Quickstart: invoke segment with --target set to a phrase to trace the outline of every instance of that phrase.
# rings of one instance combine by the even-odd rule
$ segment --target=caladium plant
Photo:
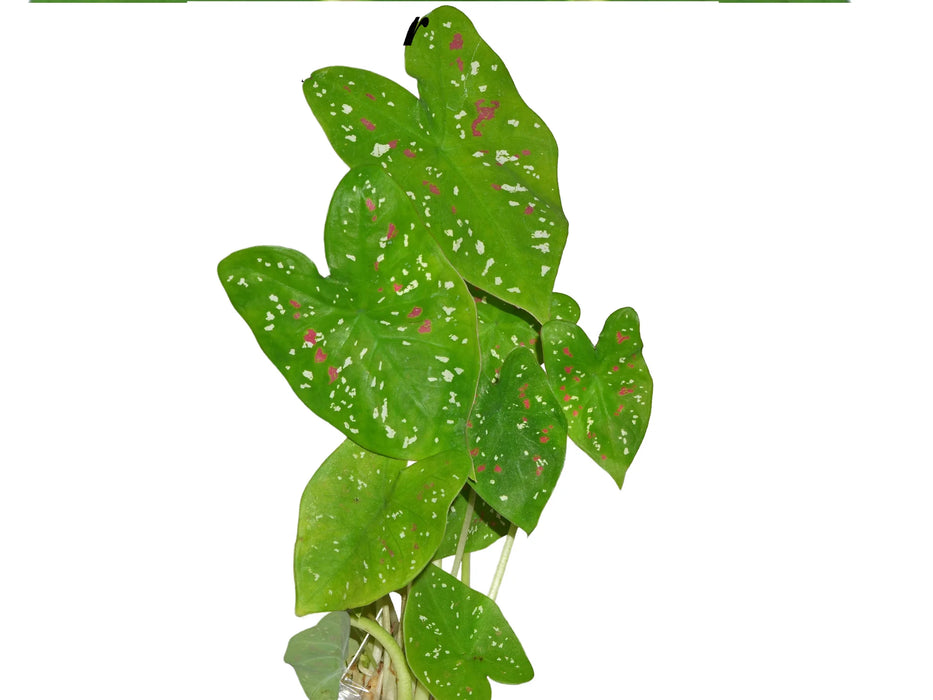
[[[304,404],[347,437],[311,477],[301,499],[294,562],[297,614],[329,613],[290,641],[286,655],[309,698],[491,698],[490,682],[519,683],[532,679],[532,665],[495,600],[517,529],[533,532],[562,471],[568,436],[620,486],[644,436],[650,414],[652,381],[644,361],[637,314],[627,307],[610,315],[595,347],[577,324],[581,312],[574,299],[552,289],[568,232],[557,185],[557,146],[545,122],[522,101],[504,64],[460,10],[442,6],[411,25],[405,51],[407,72],[418,80],[419,97],[376,73],[347,67],[321,68],[304,81],[304,95],[335,150],[350,168],[333,193],[324,229],[327,276],[300,252],[268,245],[234,252],[219,264],[219,275],[230,300],[252,330],[261,347]],[[470,586],[470,556],[502,538],[504,543],[488,596]]]

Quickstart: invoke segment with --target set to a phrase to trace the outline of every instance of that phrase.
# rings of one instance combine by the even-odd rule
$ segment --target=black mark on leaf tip
[[[427,27],[429,23],[429,17],[416,17],[411,24],[406,35],[403,45],[406,46],[410,46],[415,35],[419,27]]]

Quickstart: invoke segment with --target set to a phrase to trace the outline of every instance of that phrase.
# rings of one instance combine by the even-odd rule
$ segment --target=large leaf
[[[436,566],[429,566],[415,581],[404,613],[403,628],[406,644],[406,654],[413,672],[437,700],[457,700],[465,698],[488,700],[492,697],[488,678],[501,683],[514,684],[526,682],[533,678],[533,669],[520,643],[495,602],[486,596],[468,587]]]
[[[309,259],[294,250],[262,246],[235,252],[219,264],[219,275],[233,304],[252,329],[260,345],[306,405],[365,448],[400,459],[417,459],[463,445],[465,422],[473,400],[478,374],[477,322],[474,302],[464,283],[417,221],[416,211],[396,183],[376,167],[352,171],[340,182],[331,203],[324,235],[330,277],[324,278]]]
[[[467,536],[463,551],[472,552],[482,550],[509,532],[510,523],[478,496],[474,496],[474,507],[467,530]],[[450,506],[447,516],[447,525],[443,540],[435,555],[435,560],[454,555],[457,551],[459,538],[468,507],[470,490],[469,484],[461,492]]]
[[[570,438],[609,473],[621,489],[625,474],[643,440],[650,414],[652,394],[652,380],[642,355],[642,344],[637,313],[629,307],[615,311],[609,316],[594,348],[582,329],[568,321],[553,321],[543,325],[542,334],[546,370],[568,420]]]
[[[406,462],[368,452],[350,441],[345,441],[321,466],[310,480],[301,499],[294,565],[297,614],[361,607],[410,582],[432,558],[443,536],[448,508],[464,484],[470,468],[469,459],[462,449],[443,453],[406,466]]]
[[[542,322],[549,318],[549,298],[568,233],[557,190],[557,144],[542,120],[522,101],[503,62],[478,34],[468,18],[453,7],[441,7],[428,14],[429,26],[419,29],[406,52],[406,70],[417,79],[421,100],[394,82],[369,71],[335,66],[315,71],[304,83],[304,94],[337,153],[350,167],[378,163],[412,196],[432,234],[464,279],[533,314]]]
[[[529,349],[518,348],[509,355],[503,366],[499,382],[478,399],[471,416],[468,436],[476,477],[474,488],[479,495],[510,521],[529,533],[534,529],[560,475],[565,457],[567,428],[562,409],[533,353]]]
[[[293,636],[289,641],[284,659],[286,663],[293,666],[300,682],[309,700],[334,700],[338,697],[340,681],[346,670],[350,624],[349,615],[343,611],[330,613],[322,618],[316,625]]]

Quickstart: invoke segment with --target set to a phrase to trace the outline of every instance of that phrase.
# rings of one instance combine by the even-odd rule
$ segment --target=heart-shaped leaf
[[[427,227],[461,275],[471,283],[531,313],[542,322],[548,319],[550,295],[567,235],[567,226],[557,190],[557,144],[542,120],[522,101],[503,62],[478,34],[469,19],[453,7],[441,7],[428,14],[429,25],[418,30],[406,52],[406,70],[418,80],[421,101],[398,84],[372,72],[344,67],[329,67],[314,72],[304,83],[304,95],[337,153],[350,167],[378,163],[401,184],[418,206]]]
[[[475,304],[464,283],[417,221],[417,213],[396,182],[376,168],[353,170],[339,184],[330,206],[325,233],[325,245],[331,277],[322,277],[312,262],[296,251],[273,247],[256,247],[233,253],[219,264],[219,274],[231,301],[250,326],[262,348],[308,407],[367,449],[401,459],[417,459],[463,445],[466,418],[474,397],[479,365]]]
[[[471,416],[468,436],[476,477],[473,487],[480,496],[510,521],[529,533],[534,529],[561,472],[566,450],[567,425],[560,405],[552,390],[547,378],[530,349],[518,348],[509,355],[503,366],[499,382],[478,399]]]
[[[462,449],[436,455],[407,466],[405,461],[393,459],[367,451],[350,441],[345,441],[321,466],[310,480],[301,499],[294,565],[297,614],[354,608],[366,605],[410,582],[431,559],[443,536],[448,508],[464,484],[470,468],[469,459]]]
[[[349,615],[344,611],[328,613],[316,625],[293,636],[289,641],[284,659],[286,663],[293,666],[300,682],[309,700],[333,700],[338,697],[340,682],[346,670],[350,624]]]
[[[615,311],[609,316],[594,348],[582,329],[568,321],[552,321],[542,327],[542,337],[547,373],[567,417],[570,438],[609,473],[621,489],[626,471],[643,439],[649,419],[652,395],[652,380],[642,355],[642,344],[637,313],[629,307]]]
[[[473,510],[467,532],[467,538],[464,549],[465,552],[475,552],[485,548],[509,532],[510,523],[478,496],[475,496]],[[470,487],[466,486],[452,503],[447,513],[447,525],[443,540],[436,553],[434,558],[438,559],[455,555],[465,516],[468,509]]]
[[[488,678],[501,683],[514,684],[526,682],[533,678],[533,669],[519,641],[494,601],[432,565],[415,580],[404,614],[403,627],[406,643],[406,654],[413,672],[437,700],[491,700],[491,689]]]

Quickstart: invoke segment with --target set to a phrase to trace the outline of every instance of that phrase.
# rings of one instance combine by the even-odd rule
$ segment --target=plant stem
[[[466,542],[474,511],[476,492],[471,489],[468,504],[459,536],[458,543],[451,571],[451,575],[455,577],[458,575],[460,565],[464,555]]]
[[[505,539],[500,557],[489,592],[489,596],[493,601],[496,598],[508,561],[517,530],[517,526],[512,524]]]
[[[414,700],[429,700],[430,695],[427,689],[418,681],[417,686],[415,691]]]
[[[470,554],[468,551],[463,557],[461,573],[461,581],[464,585],[469,586],[470,584]]]
[[[403,651],[392,635],[376,622],[368,618],[351,616],[350,625],[369,634],[377,640],[389,655],[396,670],[398,681],[398,700],[413,700],[412,691],[412,678]]]

